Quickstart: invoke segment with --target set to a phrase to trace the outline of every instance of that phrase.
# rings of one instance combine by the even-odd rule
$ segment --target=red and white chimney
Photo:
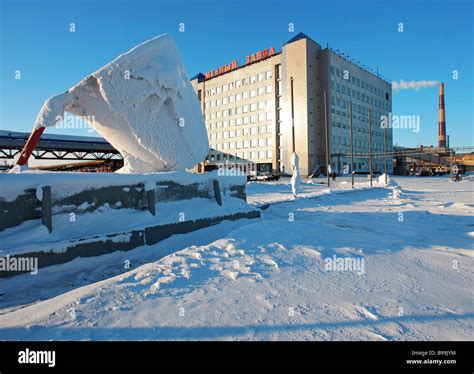
[[[438,139],[438,147],[443,148],[447,147],[446,146],[446,131],[445,114],[444,91],[444,84],[440,82],[439,89],[439,106]]]

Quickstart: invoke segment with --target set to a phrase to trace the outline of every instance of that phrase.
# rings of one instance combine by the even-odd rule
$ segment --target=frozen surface
[[[7,340],[83,339],[87,340],[132,339],[305,340],[474,340],[474,308],[472,294],[474,282],[473,234],[473,180],[467,179],[455,184],[447,178],[422,178],[394,177],[390,187],[367,188],[366,179],[356,178],[356,190],[351,190],[349,178],[339,179],[330,191],[316,181],[301,184],[301,198],[293,199],[290,183],[252,183],[247,190],[256,204],[272,201],[261,219],[227,222],[188,234],[175,236],[151,247],[144,247],[125,253],[115,253],[92,259],[77,259],[70,263],[42,269],[36,276],[29,274],[2,280],[0,284],[0,338]],[[334,256],[364,259],[364,272],[325,270],[325,260]],[[132,269],[124,269],[125,260],[131,261]]]
[[[208,138],[199,102],[186,73],[176,45],[171,36],[164,34],[137,46],[82,80],[76,85],[65,92],[50,98],[43,105],[35,123],[35,128],[56,125],[66,111],[85,119],[113,146],[124,156],[124,167],[121,171],[127,173],[143,173],[160,171],[181,170],[192,167],[205,158],[208,152]]]

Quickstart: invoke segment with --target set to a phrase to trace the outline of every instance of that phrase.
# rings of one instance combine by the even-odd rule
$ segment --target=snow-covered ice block
[[[137,46],[82,80],[76,85],[65,92],[50,98],[45,102],[35,122],[35,128],[55,125],[63,118],[66,111],[83,118],[90,122],[96,130],[120,152],[124,158],[124,168],[120,171],[128,173],[143,173],[160,171],[181,170],[192,167],[206,157],[209,147],[205,125],[198,100],[186,73],[175,42],[170,35],[164,34]]]

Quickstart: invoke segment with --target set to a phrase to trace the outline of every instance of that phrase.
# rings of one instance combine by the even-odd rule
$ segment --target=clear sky
[[[290,0],[286,1],[253,0],[247,1],[210,1],[54,0],[1,0],[1,51],[0,130],[30,131],[40,107],[48,97],[65,91],[87,75],[143,41],[164,33],[171,33],[177,42],[189,76],[237,59],[242,63],[245,55],[272,46],[280,51],[281,45],[299,32],[303,32],[323,46],[327,43],[332,47],[379,71],[391,81],[441,81],[445,83],[447,132],[451,137],[451,146],[474,145],[473,112],[473,0],[382,1],[372,0],[353,1],[347,0],[315,1]],[[438,86],[413,90],[401,90],[393,93],[393,114],[398,115],[419,115],[421,123],[420,132],[416,133],[409,129],[394,130],[394,143],[407,146],[437,144]],[[85,130],[47,129],[51,133],[58,132],[71,134],[92,135]],[[294,24],[294,34],[288,31],[289,22]],[[75,32],[70,32],[70,23],[75,23]],[[185,31],[179,32],[180,23],[184,23]],[[453,79],[453,70],[458,71],[458,79]],[[21,71],[21,79],[16,79],[15,72]],[[401,22],[404,32],[399,32]]]

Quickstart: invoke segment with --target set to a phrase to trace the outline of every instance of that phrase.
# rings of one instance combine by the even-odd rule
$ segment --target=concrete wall
[[[132,185],[120,185],[84,190],[70,196],[52,200],[52,214],[68,213],[81,214],[87,212],[93,212],[101,206],[106,204],[115,209],[130,208],[140,210],[147,210],[147,198],[143,183]],[[12,201],[7,201],[0,198],[0,231],[16,226],[26,221],[41,218],[41,203],[36,197],[36,189],[26,189]],[[214,192],[212,186],[212,180],[184,185],[169,180],[160,182],[160,187],[155,189],[155,201],[160,202],[167,202],[183,200],[194,198],[209,198],[214,199]],[[246,201],[245,184],[236,184],[228,186],[221,186],[221,192]],[[61,186],[52,184],[50,189],[54,190],[63,188]]]
[[[155,244],[173,235],[186,233],[203,228],[218,224],[224,220],[236,220],[244,218],[260,218],[260,210],[256,209],[251,211],[224,215],[177,223],[163,225],[151,226],[142,229],[108,235],[106,241],[102,236],[94,238],[83,238],[70,241],[67,247],[63,252],[36,252],[24,253],[10,256],[10,258],[38,258],[38,269],[53,265],[64,263],[72,260],[78,257],[90,257],[97,256],[117,251],[127,251],[142,246]],[[13,271],[0,271],[0,278],[22,274],[25,272]],[[117,241],[113,239],[116,237],[121,236],[124,234],[129,234],[129,241]]]

